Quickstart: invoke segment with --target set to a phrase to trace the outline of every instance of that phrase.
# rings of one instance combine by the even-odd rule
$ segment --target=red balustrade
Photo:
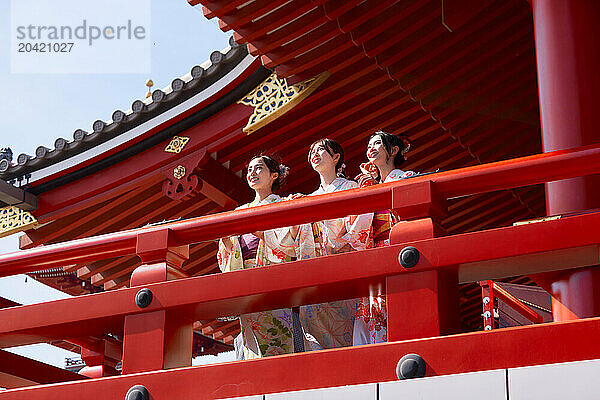
[[[413,178],[398,182],[308,198],[73,241],[0,256],[0,276],[129,254],[139,254],[145,264],[133,273],[132,285],[142,285],[153,294],[147,305],[135,300],[141,286],[67,299],[0,310],[0,347],[4,347],[76,337],[100,337],[108,332],[124,334],[124,376],[0,392],[0,399],[61,397],[67,399],[94,392],[107,398],[120,397],[134,384],[145,384],[154,398],[189,397],[212,398],[390,380],[394,379],[394,364],[406,353],[420,353],[428,364],[427,375],[432,375],[595,358],[600,357],[600,349],[593,339],[600,331],[600,319],[594,318],[566,323],[446,336],[452,333],[454,307],[449,304],[458,283],[558,270],[564,270],[599,264],[600,213],[592,213],[555,220],[443,237],[436,222],[448,198],[510,188],[600,172],[600,146],[588,146]],[[390,343],[191,368],[178,368],[190,365],[190,341],[182,339],[194,320],[364,296],[368,295],[375,287],[388,294]],[[223,274],[186,278],[177,269],[186,256],[186,245],[246,231],[260,230],[394,207],[408,221],[393,227],[391,246]],[[410,246],[420,255],[414,266],[399,263],[398,256]],[[485,356],[492,349],[496,355],[493,360]],[[335,365],[336,373],[326,373]]]

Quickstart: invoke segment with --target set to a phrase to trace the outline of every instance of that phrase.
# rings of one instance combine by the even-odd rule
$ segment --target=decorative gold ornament
[[[327,71],[315,77],[311,78],[294,85],[288,85],[285,79],[279,79],[275,72],[243,98],[238,103],[254,107],[254,112],[250,117],[247,124],[242,131],[250,134],[286,113],[306,98],[320,86],[330,75]]]
[[[149,78],[146,82],[146,86],[148,87],[148,92],[146,94],[146,98],[148,98],[152,95],[151,92],[151,88],[153,85],[153,81],[150,79]]]
[[[180,179],[184,177],[186,172],[185,166],[179,165],[175,168],[174,169],[173,174],[176,179]]]
[[[184,148],[189,141],[191,139],[188,137],[184,137],[174,136],[170,142],[167,146],[164,151],[167,152],[176,153],[180,153]]]
[[[0,237],[7,236],[17,232],[32,228],[37,225],[37,220],[30,212],[23,210],[15,206],[7,206],[0,209]]]

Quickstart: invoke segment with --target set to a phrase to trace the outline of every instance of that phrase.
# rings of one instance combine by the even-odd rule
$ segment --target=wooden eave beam
[[[87,379],[85,376],[60,368],[50,365],[0,349],[0,386],[10,388],[41,384],[46,384]]]
[[[260,19],[260,23],[238,28],[234,34],[234,39],[239,43],[243,43],[252,42],[266,35],[270,32],[275,31],[280,27],[286,23],[294,20],[309,12],[317,7],[316,1],[311,2],[305,2],[302,6],[298,7],[293,4],[286,6],[280,8],[266,16]],[[325,0],[318,0],[318,3],[323,3]],[[324,23],[323,19],[318,22]]]
[[[1,179],[0,180],[0,203],[4,203],[10,206],[15,206],[23,210],[28,211],[36,210],[37,206],[38,200],[37,196],[30,193],[20,188],[14,186]]]
[[[224,208],[227,209],[251,200],[252,195],[251,191],[243,179],[214,159],[207,154],[206,158],[200,163],[202,164],[199,168],[199,175],[203,182],[211,186],[201,189],[201,192],[215,203]]]
[[[221,30],[225,31],[232,30],[236,30],[242,26],[253,23],[254,20],[261,20],[263,15],[267,14],[276,9],[286,4],[289,0],[255,0],[252,4],[237,10],[234,14],[228,15],[224,14],[219,17],[219,25]]]

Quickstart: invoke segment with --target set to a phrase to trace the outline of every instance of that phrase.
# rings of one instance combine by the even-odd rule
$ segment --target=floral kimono
[[[315,339],[322,348],[332,348],[352,345],[352,336],[357,304],[360,299],[351,299],[334,302],[300,307],[300,319],[308,337]],[[312,224],[312,230],[311,234],[314,238],[314,248],[312,252],[304,251],[305,254],[311,253],[316,256],[340,253],[348,251],[365,249],[371,246],[372,239],[370,233],[372,219],[369,214],[334,219],[316,222]],[[357,188],[358,183],[339,177],[330,184],[315,191],[310,195],[315,195]],[[305,246],[310,240],[304,240]],[[301,228],[300,235],[305,234]]]
[[[292,261],[297,257],[295,241],[291,237],[289,228],[284,228],[264,231],[264,239],[260,239],[251,234],[230,237],[234,248],[230,253],[220,240],[217,256],[218,265],[221,271],[225,272],[258,267],[264,267],[271,264]],[[239,315],[242,338],[244,359],[258,358],[267,356],[290,353],[294,351],[292,320],[290,308]],[[236,208],[241,209],[277,202],[282,200],[278,195],[272,194],[260,202],[253,202]]]
[[[354,326],[353,341],[353,345],[357,345],[383,342],[387,341],[387,314],[385,296],[380,293],[373,293],[368,297],[362,298],[358,305],[356,318]],[[398,216],[391,210],[385,210],[376,212],[371,214],[372,228],[374,243],[374,247],[389,246],[389,234],[392,226],[400,220]],[[403,171],[395,168],[386,178],[384,183],[400,180],[414,175],[413,171]]]

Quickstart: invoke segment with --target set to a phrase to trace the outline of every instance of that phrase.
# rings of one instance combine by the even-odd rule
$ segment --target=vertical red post
[[[600,2],[596,0],[532,0],[542,133],[543,150],[547,152],[577,147],[600,142],[600,132],[597,121],[600,87],[600,23]],[[555,322],[600,315],[600,271],[599,266],[555,274],[543,274],[533,278],[552,295],[553,315]],[[548,215],[571,213],[600,207],[600,174],[546,183],[546,202]]]
[[[69,339],[68,341],[80,346],[81,350],[81,358],[86,366],[79,371],[80,374],[91,378],[99,378],[105,376],[111,376],[118,375],[116,368],[117,363],[122,359],[122,344],[114,340],[103,339],[98,341],[93,341],[87,338],[83,339]]]
[[[193,337],[192,318],[180,310],[161,310],[128,316],[125,320],[123,354],[123,374],[163,369],[191,366]],[[131,287],[138,286],[185,277],[188,275],[181,269],[182,264],[189,258],[189,246],[173,246],[172,232],[167,229],[145,233],[138,235],[136,252],[145,264],[135,269],[131,278]]]
[[[456,332],[459,325],[458,306],[458,284],[457,269],[447,269],[409,273],[388,277],[386,281],[386,296],[388,316],[388,341],[396,341],[416,338],[429,337]],[[436,220],[447,211],[446,201],[439,196],[432,182],[429,181],[409,190],[402,188],[395,188],[392,194],[392,206],[403,220],[395,225],[390,232],[390,244],[399,244],[443,235],[443,230]]]
[[[482,289],[483,318],[484,326],[484,330],[491,330],[495,328],[494,307],[494,287],[492,281],[481,281],[479,283]]]

